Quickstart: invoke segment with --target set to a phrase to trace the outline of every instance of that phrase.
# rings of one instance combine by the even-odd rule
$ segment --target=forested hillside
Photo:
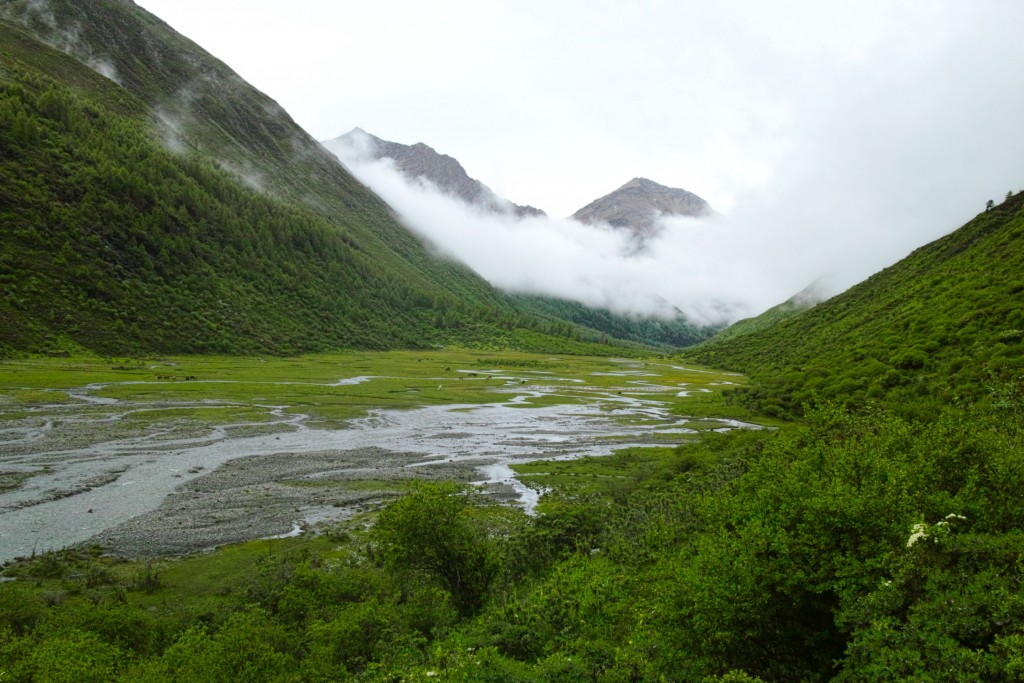
[[[522,310],[566,320],[600,332],[612,338],[627,340],[668,350],[692,346],[712,336],[717,330],[713,327],[696,325],[681,315],[673,319],[648,318],[615,314],[608,310],[589,307],[574,301],[534,295],[516,295],[512,298]]]
[[[434,257],[392,217],[384,203],[357,182],[271,102],[238,79],[224,67],[131,3],[101,2],[50,6],[59,13],[38,16],[20,2],[3,3],[4,15],[20,17],[43,34],[56,28],[45,21],[77,22],[76,44],[59,46],[108,61],[117,83],[10,23],[0,22],[0,187],[3,237],[0,258],[3,286],[0,352],[90,350],[103,353],[167,352],[290,353],[329,348],[394,348],[456,342],[556,348],[578,334],[570,324],[521,314],[511,302],[466,268]],[[181,104],[171,94],[191,78],[199,83]],[[173,121],[167,112],[179,103],[189,116]],[[537,332],[563,338],[544,342]]]
[[[77,86],[81,92],[107,108],[134,99],[133,110],[165,149],[184,154],[199,153],[255,189],[305,206],[345,232],[386,268],[407,269],[411,263],[424,277],[447,288],[469,287],[479,293],[479,279],[470,277],[471,285],[460,282],[469,272],[432,259],[417,240],[392,217],[384,203],[352,177],[274,101],[248,84],[219,60],[132,2],[113,0],[28,2],[24,0],[1,0],[0,16],[26,27],[31,36],[52,45],[79,64],[109,77],[104,84],[83,74],[83,70],[53,51],[42,50],[36,41],[21,41],[11,46],[13,56],[57,81]]]
[[[773,414],[797,413],[804,403],[819,397],[861,407],[871,400],[909,416],[928,417],[941,407],[988,398],[992,386],[1020,377],[1024,364],[1024,194],[1016,193],[981,214],[960,229],[913,252],[909,256],[831,300],[759,332],[729,339],[694,350],[688,357],[707,364],[747,373],[757,381],[746,397],[751,404]]]

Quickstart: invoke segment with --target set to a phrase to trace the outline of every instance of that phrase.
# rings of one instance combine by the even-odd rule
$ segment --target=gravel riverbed
[[[686,418],[672,415],[666,403],[609,392],[594,392],[589,402],[535,407],[527,403],[542,392],[526,386],[503,402],[478,405],[436,405],[407,410],[376,410],[339,428],[313,428],[308,416],[271,406],[265,421],[215,425],[187,420],[135,422],[126,417],[151,406],[86,402],[42,406],[0,422],[0,547],[0,561],[79,544],[100,544],[114,553],[130,556],[174,555],[198,551],[226,543],[295,533],[310,526],[349,516],[398,494],[404,479],[445,479],[477,483],[496,498],[532,507],[538,494],[519,483],[508,465],[531,460],[607,454],[626,445],[657,442],[656,433],[691,434]],[[724,422],[722,428],[753,426]],[[165,410],[186,404],[160,405]]]

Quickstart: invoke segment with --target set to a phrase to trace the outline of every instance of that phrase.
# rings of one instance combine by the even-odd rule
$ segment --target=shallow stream
[[[285,406],[263,406],[271,415],[270,421],[199,427],[163,423],[143,432],[118,434],[111,426],[133,411],[149,409],[91,395],[92,386],[68,392],[78,402],[38,407],[21,419],[0,424],[0,468],[7,480],[20,477],[16,484],[0,489],[0,561],[82,543],[139,519],[149,519],[150,527],[136,525],[135,535],[158,530],[164,507],[177,496],[199,497],[214,471],[242,458],[282,471],[263,471],[252,487],[239,488],[233,502],[251,520],[242,534],[254,538],[290,533],[298,524],[351,514],[352,510],[310,494],[309,500],[289,498],[287,509],[259,522],[261,504],[236,501],[272,493],[254,485],[288,477],[300,477],[314,493],[318,479],[364,479],[414,477],[421,468],[459,468],[480,483],[531,509],[539,494],[516,481],[509,464],[537,459],[604,455],[624,446],[653,443],[656,433],[691,434],[692,419],[671,415],[667,402],[594,390],[586,403],[533,407],[529,401],[551,392],[543,387],[506,388],[507,400],[493,404],[431,406],[408,410],[378,410],[347,423],[347,429],[308,428],[308,416],[285,411]],[[290,456],[323,455],[323,465],[285,473]],[[187,547],[194,550],[207,543],[236,540],[237,532],[220,536],[206,528],[207,536]],[[710,428],[755,427],[721,419]],[[207,510],[203,524],[216,526],[217,515]],[[360,377],[339,381],[338,386],[374,379]],[[177,521],[186,535],[194,520]]]

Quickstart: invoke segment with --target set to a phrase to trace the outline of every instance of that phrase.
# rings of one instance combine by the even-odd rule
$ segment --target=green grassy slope
[[[116,78],[122,94],[130,93],[142,103],[155,132],[172,150],[199,151],[246,179],[251,184],[279,196],[305,203],[372,247],[384,246],[420,259],[423,254],[418,242],[395,221],[380,220],[387,207],[346,172],[270,98],[253,88],[221,62],[134,3],[100,0],[84,3],[56,0],[44,3],[7,0],[0,3],[0,14],[82,63],[101,67]],[[60,81],[68,77],[68,63],[38,49],[24,50],[19,58]],[[106,107],[116,95],[91,79],[83,84]]]
[[[726,340],[767,329],[804,311],[816,305],[823,297],[816,294],[813,285],[787,300],[753,317],[740,320],[726,328],[720,331],[708,340],[707,344],[716,344]]]
[[[905,259],[830,300],[767,329],[692,351],[691,358],[707,364],[746,372],[755,382],[747,397],[768,412],[799,411],[801,404],[817,396],[860,406],[871,399],[909,415],[931,415],[939,405],[985,398],[991,386],[1020,378],[1024,364],[1024,194],[1017,193],[949,235],[916,250]]]
[[[452,342],[479,344],[498,338],[506,346],[526,348],[563,347],[571,327],[525,314],[465,266],[435,258],[395,220],[384,203],[360,184],[270,100],[247,85],[223,65],[133,4],[105,1],[72,4],[53,1],[44,14],[21,2],[0,2],[0,13],[19,22],[0,22],[0,203],[1,353],[87,348],[101,353],[168,352],[290,353],[320,349],[413,347]]]

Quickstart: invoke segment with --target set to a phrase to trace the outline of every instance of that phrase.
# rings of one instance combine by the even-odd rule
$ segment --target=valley
[[[940,91],[953,93],[958,70],[990,94],[1018,92],[992,63],[968,70],[972,34],[950,31],[944,60],[900,60],[905,25],[924,29],[932,17],[890,24],[884,70],[864,71],[855,93],[884,73],[900,88],[843,104],[843,78],[806,78],[785,34],[787,87],[757,73],[757,92],[813,86],[813,99],[851,112],[842,126],[761,121],[768,159],[786,129],[811,131],[803,156],[789,151],[761,169],[756,138],[714,129],[730,117],[698,88],[667,88],[704,69],[692,58],[644,85],[642,99],[610,89],[612,70],[635,77],[629,50],[601,48],[617,62],[599,78],[600,106],[565,107],[578,131],[527,116],[522,90],[537,78],[488,78],[518,100],[514,127],[475,111],[438,111],[426,90],[408,94],[375,69],[372,50],[335,64],[302,65],[303,79],[339,97],[330,126],[357,115],[355,100],[373,95],[407,123],[366,118],[389,137],[433,139],[433,115],[460,128],[437,142],[471,158],[486,151],[466,138],[476,124],[508,151],[488,162],[493,191],[434,148],[377,139],[361,178],[270,95],[133,0],[0,0],[0,681],[703,681],[1024,681],[1024,192],[1005,191],[1020,177],[1013,110],[979,89],[955,94],[973,113],[965,118],[934,92],[917,117],[900,97],[929,97],[929,83],[900,68],[901,61],[934,63]],[[581,196],[571,187],[634,179],[563,220],[501,198],[526,162],[550,198]],[[875,274],[828,299],[824,278],[782,303],[830,253],[851,267],[869,251]],[[637,155],[616,164],[609,132],[586,122],[620,104],[669,119],[611,126]],[[402,12],[363,31],[354,6],[341,23],[400,57]],[[432,41],[413,61],[462,78],[455,91],[473,91],[463,69],[438,68],[434,7],[414,28]],[[992,39],[1020,22],[976,18],[985,52],[1021,41]],[[232,23],[231,31],[277,62],[281,27],[257,39]],[[701,17],[688,9],[671,22],[663,56],[682,54],[679,28]],[[528,151],[540,127],[587,144]],[[643,29],[612,21],[616,48],[634,32],[646,36],[639,56],[660,53]],[[565,63],[566,38],[588,36],[581,16],[551,41]],[[1005,116],[1010,125],[990,140],[971,136],[971,128],[1000,131],[976,113]],[[733,222],[690,191],[656,184],[639,173],[702,190]],[[646,94],[686,92],[686,108],[660,106]],[[386,83],[388,98],[363,83],[333,78],[358,73]],[[914,136],[947,120],[930,143]],[[705,24],[700,34],[721,37],[725,25]],[[270,6],[232,18],[271,16]],[[557,70],[563,84],[589,81]],[[991,155],[971,157],[950,140]],[[682,128],[700,144],[679,145]],[[565,158],[586,172],[558,170]],[[345,47],[357,40],[306,41]]]
[[[453,480],[477,484],[492,496],[532,509],[539,493],[519,483],[509,466],[521,462],[605,454],[630,445],[676,445],[703,431],[757,426],[711,415],[702,399],[743,381],[736,375],[689,369],[664,361],[446,351],[332,354],[288,359],[190,357],[123,362],[97,359],[41,359],[4,362],[0,427],[4,487],[0,495],[0,561],[93,541],[113,552],[136,556],[183,554],[228,543],[290,533],[352,516],[398,494],[410,480]]]

